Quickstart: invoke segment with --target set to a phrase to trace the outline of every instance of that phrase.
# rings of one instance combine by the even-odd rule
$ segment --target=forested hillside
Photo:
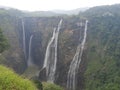
[[[119,84],[120,84],[119,80],[120,78],[120,69],[119,71],[120,63],[120,27],[120,20],[119,22],[120,17],[118,16],[112,16],[106,15],[108,16],[104,16],[94,17],[94,18],[89,20],[88,40],[87,45],[87,65],[86,70],[84,76],[85,74],[86,86],[86,90],[119,90],[120,88]]]

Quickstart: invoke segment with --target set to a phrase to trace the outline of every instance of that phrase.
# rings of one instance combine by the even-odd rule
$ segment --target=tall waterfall
[[[25,33],[24,22],[22,18],[22,24],[23,36],[23,49],[25,57],[26,60],[26,44],[25,37]]]
[[[84,47],[86,41],[87,33],[87,25],[88,21],[86,20],[85,26],[84,33],[83,41],[78,45],[75,55],[70,65],[69,72],[68,70],[67,83],[67,88],[70,90],[76,90],[76,86],[75,88],[76,84],[76,74],[78,71],[81,60],[82,55]]]
[[[58,42],[58,39],[59,31],[61,27],[62,23],[62,18],[59,23],[57,28],[54,28],[53,34],[52,37],[49,42],[47,46],[45,57],[44,62],[43,68],[46,68],[46,71],[47,81],[54,83],[56,69],[57,59],[57,48],[58,44],[57,46]]]
[[[31,56],[31,49],[32,43],[33,35],[30,36],[29,44],[29,48],[28,59],[27,64],[28,66],[32,66],[33,64]]]

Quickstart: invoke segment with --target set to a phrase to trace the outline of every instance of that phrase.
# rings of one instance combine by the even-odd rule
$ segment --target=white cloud
[[[38,10],[46,10],[61,9],[67,10],[83,7],[88,7],[100,5],[105,5],[109,4],[120,3],[120,0],[0,0],[0,5],[11,7],[23,10],[31,10],[29,11]]]

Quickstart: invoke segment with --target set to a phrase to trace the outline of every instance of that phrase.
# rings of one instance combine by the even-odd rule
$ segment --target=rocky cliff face
[[[5,14],[1,15],[0,13],[0,26],[3,31],[3,32],[7,38],[10,44],[10,46],[9,50],[8,50],[1,54],[5,57],[4,58],[3,60],[0,60],[0,63],[3,64],[7,65],[7,66],[11,67],[17,71],[15,72],[22,73],[24,71],[25,67],[25,62],[23,52],[21,47],[20,44],[18,34],[19,36],[18,29],[18,18],[14,17],[16,16],[5,15],[7,14],[3,15]]]
[[[11,46],[10,50],[5,52],[5,58],[12,61],[11,66],[15,66],[13,68],[18,72],[20,73],[26,70],[27,68],[27,63],[29,51],[29,48],[30,36],[33,35],[32,43],[31,48],[31,57],[34,64],[38,67],[39,67],[39,71],[42,68],[44,60],[46,48],[49,41],[52,36],[52,33],[54,29],[58,24],[61,17],[48,17],[50,18],[44,17],[46,18],[42,17],[40,18],[38,17],[26,17],[22,18],[10,19],[13,20],[9,22],[5,21],[13,28],[7,27],[5,30],[3,27],[4,32],[8,38],[11,44]],[[74,56],[79,39],[83,40],[81,39],[83,38],[84,22],[86,21],[77,17],[70,17],[68,18],[63,18],[63,23],[61,27],[59,36],[58,41],[58,55],[57,68],[55,76],[55,83],[56,83],[65,87],[66,87],[66,83],[68,70],[71,62]],[[23,32],[22,19],[24,23],[26,50],[26,59],[25,56],[23,48]],[[39,79],[42,80],[42,78],[40,78],[44,76],[40,76]],[[21,66],[18,66],[18,64],[21,64]],[[7,63],[10,61],[6,61]],[[6,23],[4,24],[5,26],[6,24]],[[10,53],[12,54],[7,54]],[[4,23],[0,23],[2,24]],[[8,33],[7,31],[8,29]],[[15,63],[17,64],[14,64]]]
[[[50,37],[51,37],[52,32],[53,28],[57,25],[59,18],[37,18],[27,17],[22,20],[24,20],[24,24],[26,36],[26,46],[27,60],[28,58],[29,46],[30,36],[33,35],[32,43],[31,52],[31,56],[34,64],[38,66],[40,68],[42,68],[43,63],[45,54],[45,52],[47,45],[48,42]],[[21,35],[20,35],[19,39],[20,38],[22,40],[20,40],[22,44],[23,40],[23,37],[20,36],[22,36],[24,36],[22,34],[22,30],[23,29],[19,30]]]
[[[60,30],[58,41],[58,55],[57,68],[55,76],[55,83],[56,83],[62,86],[66,87],[67,83],[67,78],[68,72],[70,65],[71,62],[75,54],[77,47],[79,43],[79,41],[81,42],[83,38],[85,20],[83,19],[81,19],[77,17],[71,17],[69,18],[63,18],[63,22]],[[83,87],[83,83],[84,79],[82,75],[82,74],[79,73],[84,72],[85,67],[83,64],[80,68],[82,67],[82,69],[80,69],[80,71],[77,76],[78,79],[80,79],[76,82],[80,82],[79,85],[75,85],[77,86],[81,86],[78,88],[82,88]],[[45,74],[45,69],[43,69],[40,73],[39,79],[42,80],[47,80],[44,78]],[[52,34],[53,33],[50,33],[51,35],[47,37],[50,38],[47,40],[50,40]],[[84,59],[81,63],[85,63]],[[53,27],[51,31],[52,32],[53,32]],[[57,23],[59,22],[54,21]],[[48,43],[47,41],[46,46]],[[83,59],[86,57],[81,58]],[[59,18],[58,20],[60,20]],[[56,24],[55,26],[57,26]]]

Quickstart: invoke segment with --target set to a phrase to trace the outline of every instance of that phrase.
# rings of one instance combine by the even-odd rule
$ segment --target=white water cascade
[[[61,27],[62,23],[62,18],[59,23],[57,28],[54,28],[53,35],[49,42],[47,46],[46,51],[44,62],[43,68],[46,68],[46,74],[48,83],[49,82],[54,83],[55,77],[56,68],[57,60],[57,48],[58,44],[57,46],[58,42],[58,39],[59,31]]]
[[[29,49],[28,58],[27,65],[30,66],[34,65],[32,61],[31,54],[31,49],[32,43],[33,35],[30,36],[29,45]]]
[[[67,88],[70,90],[76,90],[76,86],[75,88],[76,84],[76,73],[78,73],[79,66],[80,64],[83,51],[86,40],[87,34],[87,25],[88,21],[86,20],[85,26],[84,33],[83,41],[78,45],[75,55],[73,58],[72,63],[71,61],[70,67],[68,72],[67,81]]]
[[[25,33],[24,22],[22,18],[22,24],[23,36],[23,49],[25,57],[26,60],[26,44],[25,37]]]

